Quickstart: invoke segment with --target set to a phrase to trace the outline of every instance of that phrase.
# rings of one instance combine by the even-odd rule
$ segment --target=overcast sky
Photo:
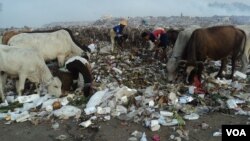
[[[149,16],[178,16],[182,13],[189,16],[202,16],[225,15],[245,15],[250,16],[250,0],[0,0],[0,27],[12,27],[10,26],[20,27],[25,26],[38,27],[48,23],[54,22],[77,21],[86,21],[95,20],[99,18],[104,15],[111,15],[114,17],[122,17]]]

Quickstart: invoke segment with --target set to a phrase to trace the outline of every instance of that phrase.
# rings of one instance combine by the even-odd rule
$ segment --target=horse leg
[[[226,66],[227,58],[223,58],[222,60],[221,58],[221,66],[219,71],[217,75],[216,74],[216,78],[219,77],[223,76],[222,75],[222,72],[225,68]]]

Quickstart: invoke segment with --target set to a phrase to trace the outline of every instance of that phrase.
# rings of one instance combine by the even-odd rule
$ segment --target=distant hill
[[[129,26],[133,27],[146,26],[156,26],[167,27],[171,26],[178,27],[188,27],[194,25],[204,26],[223,25],[229,24],[236,25],[250,24],[250,16],[222,16],[202,17],[196,17],[184,16],[180,15],[182,16],[178,16],[164,17],[165,16],[159,17],[154,17],[150,16],[144,17],[129,17],[128,20]],[[102,18],[92,22],[80,22],[82,21],[76,22],[56,22],[44,25],[43,28],[49,27],[53,27],[58,26],[62,27],[83,26],[107,27],[111,27],[119,23],[119,22],[121,18],[113,17],[109,17],[111,18]]]
[[[87,26],[91,24],[93,22],[87,21],[74,21],[70,22],[55,22],[43,25],[42,27],[52,27],[59,26],[63,27],[78,26]]]

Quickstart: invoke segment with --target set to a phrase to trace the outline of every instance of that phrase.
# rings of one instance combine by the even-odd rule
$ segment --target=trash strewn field
[[[26,122],[30,123],[35,127],[39,127],[43,131],[45,127],[40,127],[44,125],[51,127],[51,140],[102,140],[101,136],[113,136],[115,138],[109,137],[103,140],[121,139],[115,135],[107,134],[103,129],[116,133],[115,129],[119,127],[122,140],[137,141],[142,141],[151,140],[155,141],[162,140],[195,140],[196,136],[194,134],[202,134],[203,130],[209,130],[210,132],[203,135],[212,138],[221,135],[219,124],[223,124],[223,121],[214,125],[209,125],[207,119],[211,122],[212,118],[217,121],[225,117],[231,120],[232,117],[246,120],[250,115],[250,76],[237,71],[235,73],[234,81],[225,78],[219,79],[214,78],[221,62],[211,61],[205,64],[205,70],[202,76],[202,82],[189,85],[185,83],[184,67],[179,65],[178,72],[178,79],[172,84],[167,82],[166,62],[162,62],[152,57],[154,55],[148,50],[146,44],[144,48],[128,47],[124,49],[117,49],[114,53],[110,53],[110,46],[109,42],[99,41],[91,46],[93,51],[90,62],[92,66],[92,73],[94,77],[94,88],[95,92],[92,97],[86,98],[80,93],[71,91],[63,93],[67,96],[60,98],[53,98],[44,90],[40,96],[33,91],[26,91],[26,95],[21,96],[17,96],[13,87],[15,83],[11,79],[6,86],[7,92],[6,100],[0,106],[0,115],[1,125],[6,129],[11,129],[13,125],[17,124],[27,126],[29,125],[19,122]],[[63,129],[61,135],[56,136],[53,132]],[[229,64],[226,69],[225,74],[229,74],[231,68]],[[126,136],[123,136],[123,129],[126,129]],[[241,124],[249,124],[249,122],[243,122],[239,120]],[[211,126],[215,127],[219,130],[211,130]],[[172,54],[170,48],[168,54]],[[167,134],[162,133],[166,130]],[[197,135],[197,139],[201,136]],[[214,113],[219,114],[214,116]],[[209,115],[212,115],[210,120]],[[70,132],[72,128],[73,133]]]

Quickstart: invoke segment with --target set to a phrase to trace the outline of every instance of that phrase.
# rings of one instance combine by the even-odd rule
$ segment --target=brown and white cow
[[[25,32],[30,32],[30,30],[12,30],[4,32],[3,36],[1,40],[2,40],[2,43],[1,44],[7,45],[9,40],[10,40],[10,38],[18,34]]]
[[[176,41],[174,45],[173,51],[171,56],[168,60],[167,65],[167,69],[168,81],[172,81],[176,78],[176,74],[177,68],[179,64],[180,60],[184,59],[182,57],[182,55],[183,53],[187,43],[189,40],[194,30],[200,28],[199,26],[193,26],[195,27],[191,27],[184,30],[179,33]]]
[[[225,69],[227,58],[230,54],[231,55],[232,67],[232,72],[230,76],[232,79],[235,68],[235,61],[238,57],[243,55],[244,53],[246,41],[246,35],[244,31],[233,26],[215,26],[213,27],[196,29],[192,34],[190,39],[185,48],[183,56],[183,59],[187,60],[187,64],[189,72],[193,69],[189,69],[191,68],[195,68],[197,67],[197,62],[203,62],[207,59],[217,60],[221,60],[221,66],[219,71],[216,77],[220,77],[224,67]],[[203,66],[199,65],[198,66],[202,66],[197,68],[198,76],[200,79]]]

